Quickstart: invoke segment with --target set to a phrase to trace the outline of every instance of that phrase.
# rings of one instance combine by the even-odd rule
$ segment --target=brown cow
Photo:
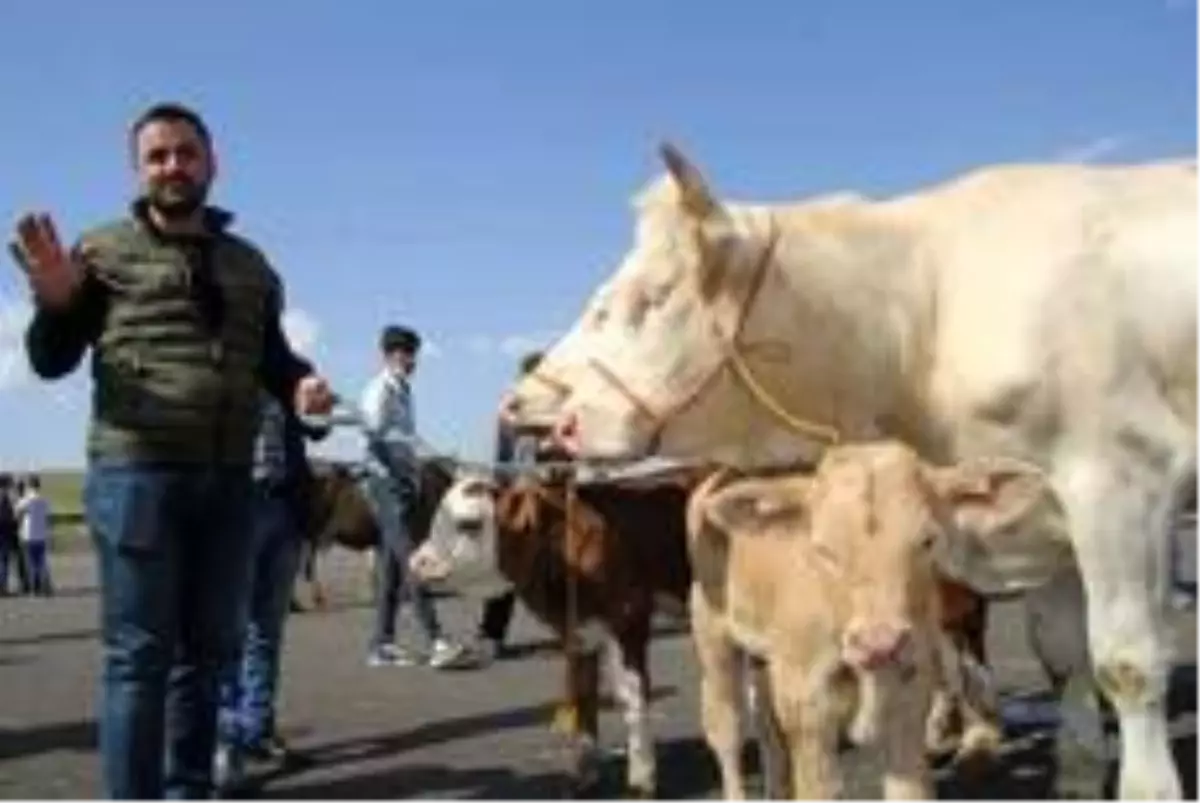
[[[1061,513],[1040,470],[1011,460],[976,461],[943,469],[924,465],[912,450],[896,442],[831,448],[814,473],[729,480],[716,474],[697,489],[688,508],[689,547],[695,579],[690,596],[693,634],[702,670],[702,720],[707,740],[719,763],[725,798],[743,798],[737,701],[741,653],[765,660],[770,712],[789,754],[784,775],[789,796],[816,800],[836,797],[841,789],[836,751],[840,736],[882,750],[884,797],[929,799],[933,793],[920,734],[929,722],[935,689],[950,682],[944,662],[953,649],[942,628],[938,569],[985,588],[1001,576],[1021,574],[1028,583],[1043,582],[1072,557],[1070,543],[1060,527],[1028,525],[1061,523]]]
[[[303,535],[305,543],[304,579],[311,585],[314,604],[318,609],[326,606],[326,593],[317,575],[317,558],[335,544],[356,552],[373,554],[379,545],[380,533],[373,515],[350,465],[341,463],[318,463],[314,461],[313,470],[314,477]],[[421,544],[428,535],[433,516],[443,496],[452,483],[457,465],[452,458],[439,457],[421,461],[418,500],[407,512],[407,524],[415,544]]]
[[[656,766],[647,713],[650,683],[647,659],[655,601],[668,598],[679,610],[690,581],[683,516],[688,496],[697,478],[686,472],[670,472],[634,485],[591,484],[575,486],[578,499],[567,516],[569,487],[565,482],[524,480],[502,487],[488,477],[463,477],[447,493],[429,539],[410,559],[415,575],[481,593],[494,593],[498,586],[512,585],[526,607],[561,638],[566,646],[566,698],[556,722],[569,732],[573,748],[572,785],[578,790],[594,782],[598,765],[597,731],[599,706],[600,652],[606,646],[613,646],[616,694],[623,709],[628,739],[627,787],[638,796],[655,796]]]
[[[511,585],[534,615],[564,639],[570,617],[574,619],[578,651],[567,651],[565,716],[562,720],[576,745],[573,784],[588,784],[595,775],[600,649],[606,642],[615,646],[616,685],[628,730],[627,786],[634,794],[653,795],[657,769],[646,716],[649,676],[646,660],[651,618],[656,602],[669,601],[676,610],[685,606],[691,575],[686,546],[686,508],[689,492],[707,472],[675,470],[620,483],[577,484],[571,534],[567,532],[568,486],[563,482],[524,479],[506,487],[485,476],[464,476],[446,493],[427,542],[410,560],[415,575],[484,596]],[[966,607],[947,620],[948,629],[982,625],[976,607]],[[954,633],[969,643],[981,641],[980,633]],[[946,700],[962,704],[963,694],[953,694]]]

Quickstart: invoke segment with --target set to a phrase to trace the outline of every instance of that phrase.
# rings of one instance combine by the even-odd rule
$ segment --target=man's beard
[[[180,220],[188,218],[204,205],[208,194],[208,185],[194,182],[187,179],[171,179],[152,186],[147,190],[147,202],[165,220]]]

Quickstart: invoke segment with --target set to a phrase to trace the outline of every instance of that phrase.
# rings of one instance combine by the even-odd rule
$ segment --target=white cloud
[[[32,375],[28,368],[23,342],[25,330],[32,315],[32,306],[27,302],[0,297],[0,390],[18,387],[31,381]]]
[[[466,351],[478,356],[495,356],[516,360],[531,351],[549,348],[558,338],[558,334],[550,332],[533,332],[500,336],[484,335],[473,335],[463,338],[461,342]]]
[[[1126,137],[1115,135],[1105,135],[1094,139],[1081,145],[1075,146],[1064,150],[1057,155],[1056,160],[1064,162],[1089,163],[1110,155],[1124,147],[1126,143]]]
[[[293,350],[305,355],[311,355],[321,335],[321,325],[315,317],[302,308],[291,308],[284,312],[282,318],[282,325],[286,336]]]

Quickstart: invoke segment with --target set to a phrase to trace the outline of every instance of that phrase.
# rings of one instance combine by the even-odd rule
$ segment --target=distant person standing
[[[29,582],[32,593],[49,597],[53,592],[49,562],[51,518],[49,504],[40,491],[40,478],[32,474],[25,478],[22,484],[23,489],[15,505],[15,513],[18,520],[20,541],[29,566]]]
[[[467,651],[444,638],[432,597],[424,586],[413,581],[407,565],[414,545],[406,524],[406,512],[418,499],[420,475],[416,444],[416,420],[411,383],[421,345],[421,337],[411,328],[392,325],[382,331],[379,346],[383,364],[378,374],[367,383],[359,403],[363,424],[366,474],[362,487],[382,536],[377,561],[376,621],[368,653],[369,666],[406,666],[425,660],[436,669],[462,665]],[[395,624],[400,605],[410,602],[429,654],[421,656],[395,643]]]
[[[31,590],[26,563],[19,538],[19,526],[15,511],[14,491],[12,477],[7,474],[0,474],[0,596],[7,596],[11,594],[9,584],[10,568],[15,570],[18,577],[20,594],[28,594]]]
[[[279,276],[256,245],[229,230],[234,216],[206,202],[218,164],[209,128],[194,110],[167,102],[147,109],[131,125],[128,143],[140,190],[127,215],[86,231],[71,250],[64,249],[48,214],[22,215],[10,250],[26,273],[36,306],[25,343],[33,371],[46,380],[71,374],[90,347],[93,388],[84,495],[85,518],[98,556],[101,636],[104,644],[99,736],[104,793],[111,798],[211,798],[220,668],[237,652],[249,579],[253,489],[250,472],[261,388],[301,415],[327,413],[333,394],[311,366],[292,352],[282,332],[283,286]]]

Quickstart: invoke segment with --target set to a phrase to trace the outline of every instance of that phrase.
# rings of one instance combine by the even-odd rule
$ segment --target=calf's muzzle
[[[846,663],[854,667],[865,670],[874,670],[893,665],[905,665],[910,661],[912,650],[912,630],[910,625],[902,622],[876,622],[855,622],[847,628],[844,636],[842,655]]]

